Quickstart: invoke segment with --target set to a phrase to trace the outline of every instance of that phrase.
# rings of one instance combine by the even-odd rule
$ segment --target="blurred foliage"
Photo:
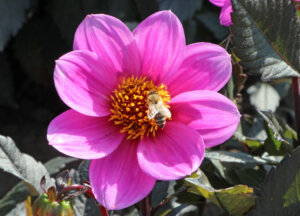
[[[54,61],[63,54],[72,50],[73,37],[77,27],[87,14],[96,13],[105,13],[121,19],[132,30],[147,16],[159,10],[171,9],[183,23],[187,44],[202,41],[216,43],[226,48],[232,55],[233,72],[230,80],[221,92],[235,102],[242,114],[241,123],[234,136],[222,145],[207,150],[206,156],[199,170],[185,179],[170,182],[158,181],[152,191],[151,200],[155,215],[246,215],[254,208],[250,215],[299,215],[299,149],[295,150],[298,138],[295,129],[295,119],[292,98],[291,83],[289,79],[282,79],[263,84],[259,77],[247,76],[254,74],[262,75],[263,80],[271,80],[299,74],[299,41],[284,38],[293,34],[299,39],[299,19],[295,19],[296,11],[290,0],[251,1],[243,0],[232,0],[235,11],[232,18],[234,23],[229,29],[219,25],[220,9],[211,4],[208,0],[82,0],[10,0],[0,1],[0,134],[12,136],[17,145],[9,138],[0,136],[0,168],[14,175],[23,181],[14,186],[15,180],[12,176],[1,173],[0,184],[8,186],[0,189],[0,215],[25,215],[25,201],[30,192],[27,187],[39,191],[39,181],[42,175],[52,176],[65,168],[69,168],[73,183],[82,184],[88,179],[89,160],[81,163],[71,158],[61,157],[58,152],[48,147],[45,134],[50,120],[67,108],[58,98],[53,82]],[[75,215],[99,215],[98,209],[94,201],[84,196],[75,197],[74,204]],[[137,204],[123,210],[109,212],[113,215],[138,215],[141,207]]]
[[[228,214],[235,216],[243,215],[249,211],[253,207],[256,197],[253,193],[253,188],[249,188],[248,186],[242,185],[237,185],[233,187],[222,189],[217,190],[212,187],[208,179],[203,172],[199,171],[195,173],[190,177],[185,178],[185,184],[188,188],[188,191],[196,194],[201,195],[215,204],[223,208]]]
[[[3,51],[4,48],[11,36],[15,36],[18,31],[19,30],[26,19],[26,9],[30,8],[31,2],[30,0],[11,0],[9,1],[1,1],[0,4],[0,24],[1,28],[0,29],[0,51]]]

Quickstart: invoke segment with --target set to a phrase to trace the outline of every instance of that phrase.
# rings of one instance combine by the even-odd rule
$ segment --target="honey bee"
[[[149,119],[154,119],[156,123],[159,128],[164,128],[164,127],[166,123],[166,118],[171,118],[171,113],[168,108],[164,105],[164,103],[162,99],[159,95],[157,91],[149,91],[147,101],[148,99],[148,111],[147,115]]]

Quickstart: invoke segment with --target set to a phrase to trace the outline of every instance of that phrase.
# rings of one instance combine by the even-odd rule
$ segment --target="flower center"
[[[109,120],[114,122],[114,124],[122,127],[120,133],[127,133],[127,139],[135,139],[139,138],[142,139],[146,134],[147,136],[151,135],[155,136],[158,127],[154,119],[149,119],[147,115],[148,111],[148,95],[149,91],[154,91],[158,93],[163,102],[165,106],[170,107],[166,103],[170,101],[170,96],[164,84],[162,84],[158,87],[154,84],[152,80],[147,80],[147,77],[143,76],[138,78],[133,76],[128,78],[124,78],[121,84],[119,84],[117,89],[114,90],[111,96],[112,101],[111,116]]]

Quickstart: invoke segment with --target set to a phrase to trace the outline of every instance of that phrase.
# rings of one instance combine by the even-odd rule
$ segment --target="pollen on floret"
[[[111,99],[111,115],[109,121],[111,121],[116,125],[121,126],[120,133],[127,133],[127,139],[135,139],[139,138],[142,139],[145,135],[150,136],[155,136],[158,127],[154,119],[149,119],[147,115],[148,109],[148,104],[147,100],[149,91],[157,91],[160,96],[165,104],[165,105],[169,107],[167,104],[170,100],[170,96],[164,84],[157,86],[154,84],[152,80],[148,80],[146,76],[136,77],[132,76],[128,78],[124,78],[122,82],[119,84],[117,89],[115,89],[110,97]]]

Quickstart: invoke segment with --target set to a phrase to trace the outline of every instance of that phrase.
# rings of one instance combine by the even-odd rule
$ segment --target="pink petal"
[[[182,93],[171,99],[170,105],[172,109],[172,119],[186,124],[195,129],[200,133],[204,140],[205,147],[212,147],[222,143],[231,137],[235,131],[238,126],[240,119],[240,115],[238,110],[234,103],[224,96],[216,92],[205,90],[194,91],[186,92]]]
[[[230,0],[225,0],[224,5],[222,8],[220,16],[220,21],[221,25],[226,26],[230,26],[232,23],[231,17],[231,13],[233,12]]]
[[[207,90],[218,91],[227,83],[230,78],[232,70],[231,57],[224,48],[214,44],[208,43],[195,43],[187,46],[184,60],[181,65],[177,72],[165,82],[172,96],[174,96],[182,92],[188,91],[199,90]]]
[[[185,38],[183,29],[182,25],[177,17],[170,11],[161,11],[152,15],[147,18],[140,24],[137,27],[133,32],[137,42],[141,58],[142,69],[142,74],[151,76],[151,77],[157,84],[162,82],[174,71],[178,68],[182,60],[186,44],[185,43]]]
[[[117,74],[107,62],[96,55],[96,54],[89,51],[74,51],[66,54],[56,61],[54,76],[55,86],[60,97],[68,106],[86,115],[95,116],[105,116],[110,114],[110,101],[109,97],[117,84]]]
[[[167,123],[161,134],[154,138],[145,138],[141,140],[138,149],[138,160],[141,167],[146,173],[157,179],[164,180],[175,180],[191,174],[193,172],[198,169],[203,159],[205,153],[203,140],[199,133],[198,133],[192,128],[177,122],[172,121]]]
[[[90,165],[89,172],[91,186],[94,194],[99,203],[109,209],[120,209],[125,208],[134,204],[141,200],[149,194],[154,186],[156,180],[143,172],[139,166],[136,154],[137,148],[137,144],[126,140],[124,140],[122,144],[112,153],[108,156],[104,158],[92,161]]]
[[[125,135],[119,132],[119,128],[115,127],[108,121],[108,117],[93,117],[84,115],[77,112],[73,110],[69,110],[57,116],[54,120],[52,120],[48,128],[47,134],[47,138],[50,144],[59,151],[67,155],[78,158],[85,159],[95,159],[103,157],[109,154],[116,149],[121,142]]]
[[[211,3],[219,7],[223,7],[225,0],[209,0]]]
[[[133,35],[126,25],[118,19],[108,15],[102,14],[94,14],[92,15],[88,15],[79,26],[75,34],[74,42],[73,46],[74,50],[87,50],[92,51],[113,65],[118,72],[128,73],[138,75],[140,71],[140,61],[137,46]]]

